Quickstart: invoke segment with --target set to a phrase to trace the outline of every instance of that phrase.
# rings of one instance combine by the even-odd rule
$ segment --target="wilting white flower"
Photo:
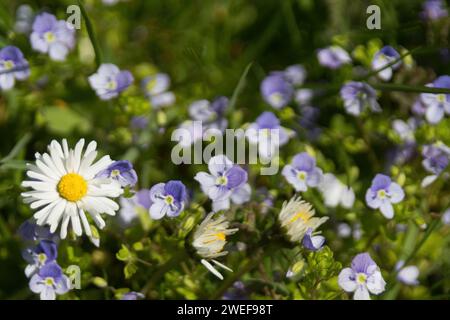
[[[97,145],[95,141],[90,142],[83,154],[83,148],[85,143],[84,139],[79,140],[74,149],[69,149],[67,141],[64,139],[61,144],[53,140],[48,147],[48,153],[41,154],[36,153],[36,164],[28,164],[29,169],[26,174],[31,179],[22,182],[23,187],[31,188],[33,190],[22,193],[25,202],[30,204],[31,209],[40,209],[33,215],[38,225],[49,225],[53,234],[60,225],[60,235],[63,240],[66,236],[69,223],[77,236],[81,236],[83,232],[82,225],[87,237],[92,237],[93,233],[85,212],[88,211],[96,225],[101,229],[106,225],[101,215],[105,213],[113,216],[119,208],[118,204],[109,198],[119,197],[124,191],[118,182],[112,179],[97,178],[97,174],[108,167],[113,162],[108,155],[94,163],[97,153],[96,149]]]
[[[226,243],[226,237],[234,233],[239,230],[237,228],[229,229],[229,221],[222,215],[215,219],[213,219],[214,213],[210,213],[197,228],[194,234],[193,246],[196,250],[198,255],[203,258],[201,262],[207,269],[220,279],[223,280],[223,276],[221,274],[209,261],[213,262],[216,265],[228,271],[232,272],[232,270],[216,260],[214,259],[228,254],[228,252],[223,250]]]
[[[419,283],[418,278],[420,273],[418,267],[413,265],[408,266],[404,266],[405,262],[406,261],[400,260],[396,265],[395,269],[398,271],[397,276],[397,280],[398,280],[404,284],[409,285],[418,285]]]
[[[299,197],[292,197],[289,201],[285,201],[279,214],[279,220],[282,227],[286,229],[289,239],[293,242],[301,241],[308,231],[314,232],[318,227],[328,220],[328,217],[322,217],[320,218],[314,217],[315,211],[309,203],[304,201]]]

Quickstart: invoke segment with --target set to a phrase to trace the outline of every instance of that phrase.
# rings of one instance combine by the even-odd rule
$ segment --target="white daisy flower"
[[[299,197],[294,197],[287,202],[284,202],[279,215],[279,220],[283,228],[285,228],[289,237],[290,241],[294,242],[301,241],[310,228],[312,233],[321,225],[328,220],[328,217],[322,217],[320,218],[314,217],[315,211],[309,203],[304,201]]]
[[[229,223],[223,215],[216,219],[212,219],[214,213],[210,213],[197,228],[194,234],[194,238],[193,245],[196,250],[198,255],[202,257],[201,263],[211,272],[220,279],[223,280],[223,277],[208,260],[212,261],[216,265],[228,271],[232,272],[231,269],[215,260],[213,259],[228,254],[228,252],[223,250],[226,243],[226,236],[233,234],[238,230],[237,228],[233,229],[228,229]]]
[[[40,209],[33,215],[38,225],[48,225],[53,234],[60,225],[60,236],[63,240],[67,235],[69,221],[74,232],[78,237],[83,234],[82,225],[87,236],[92,238],[93,232],[86,215],[87,211],[100,230],[105,226],[105,222],[100,214],[114,215],[119,208],[118,204],[109,198],[119,197],[123,192],[121,185],[112,179],[98,178],[97,174],[109,166],[113,162],[108,155],[94,163],[97,153],[96,149],[97,145],[95,141],[89,143],[83,154],[83,149],[85,142],[83,138],[76,144],[75,149],[69,149],[67,142],[64,138],[61,144],[53,140],[48,147],[48,153],[41,154],[37,153],[35,164],[27,164],[29,169],[26,174],[31,179],[22,182],[22,186],[33,190],[22,193],[25,203],[29,203],[32,209]]]

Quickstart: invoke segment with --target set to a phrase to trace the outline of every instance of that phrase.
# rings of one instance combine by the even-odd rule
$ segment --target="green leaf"
[[[121,261],[126,261],[130,260],[132,256],[128,248],[124,245],[122,245],[121,249],[119,251],[116,255],[116,258]]]
[[[133,262],[128,262],[124,268],[124,274],[126,279],[128,279],[132,277],[136,272],[138,268],[137,267]]]

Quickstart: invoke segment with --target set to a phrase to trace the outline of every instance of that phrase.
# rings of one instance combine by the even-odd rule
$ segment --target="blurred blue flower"
[[[423,4],[422,6],[423,10],[421,13],[421,17],[426,20],[432,20],[430,21],[437,20],[447,17],[448,16],[448,12],[446,8],[445,9],[445,4],[446,3],[441,0],[426,0]]]
[[[286,165],[282,170],[282,174],[286,179],[294,188],[298,192],[302,192],[306,191],[310,187],[317,187],[323,179],[323,173],[321,169],[316,166],[316,160],[306,152],[303,152],[296,155],[292,160],[291,164]]]
[[[70,283],[68,277],[64,275],[61,268],[54,262],[45,264],[38,272],[39,273],[34,274],[30,280],[29,285],[30,289],[32,292],[40,294],[40,300],[55,300],[57,294],[61,295],[67,293],[70,288]]]
[[[380,209],[381,213],[387,218],[390,219],[394,216],[394,212],[392,204],[400,203],[404,198],[405,195],[403,190],[400,185],[392,181],[390,177],[382,174],[377,174],[373,180],[371,187],[367,190],[365,198],[368,206],[373,209]]]
[[[121,161],[116,161],[111,164],[105,169],[99,172],[96,176],[96,178],[110,178],[119,182],[122,187],[128,187],[126,186],[132,187],[136,184],[138,179],[135,170],[134,171],[133,166],[130,161],[124,160],[119,160]]]
[[[278,150],[279,146],[285,145],[293,134],[291,131],[281,126],[278,118],[271,112],[265,111],[256,120],[255,122],[250,124],[246,131],[246,136],[249,141],[252,144],[258,145],[258,151],[260,156],[266,159],[272,158]]]
[[[263,80],[260,88],[261,94],[264,100],[275,109],[280,109],[288,104],[292,100],[294,91],[292,85],[286,78],[285,74],[282,72],[273,72]]]
[[[425,105],[426,109],[425,117],[429,123],[435,124],[441,121],[445,113],[450,114],[450,94],[440,93],[441,94],[426,93],[422,93],[420,96],[423,104]],[[437,78],[434,82],[427,85],[427,86],[435,88],[441,88],[450,89],[450,76],[445,75]]]
[[[327,67],[331,69],[339,69],[342,65],[351,63],[352,61],[348,53],[342,48],[338,46],[330,46],[325,48],[319,49],[317,52],[317,57],[319,61],[322,66]]]
[[[177,180],[172,180],[166,183],[159,183],[153,186],[150,190],[150,196],[151,204],[149,210],[151,218],[157,220],[162,218],[166,215],[169,217],[175,217],[179,215],[183,210],[187,199],[187,195],[186,188],[182,182]]]
[[[20,49],[14,46],[6,46],[0,50],[0,90],[6,91],[13,88],[16,79],[19,80],[24,80],[29,77],[30,73],[29,66],[27,61],[24,57]]]
[[[142,189],[137,192],[133,197],[129,198],[121,197],[119,201],[120,201],[120,207],[119,214],[120,224],[124,227],[129,226],[134,219],[138,217],[138,210],[141,209],[148,211],[151,205],[150,194],[150,190],[146,189]]]
[[[413,265],[409,266],[404,266],[404,261],[402,260],[396,264],[395,268],[398,273],[397,274],[397,280],[404,284],[409,285],[418,285],[419,283],[418,278],[420,273],[418,267]]]
[[[229,104],[228,98],[223,96],[219,96],[211,102],[205,99],[201,100],[195,101],[189,106],[189,114],[192,120],[202,122],[203,130],[212,129],[217,129],[224,132],[228,124],[228,122],[225,116],[225,112]]]
[[[385,289],[386,282],[384,280],[378,266],[372,259],[368,253],[362,253],[357,255],[356,255],[352,261],[351,268],[345,268],[339,273],[338,280],[339,285],[345,292],[354,292],[353,300],[370,300],[370,296],[369,292],[376,295],[381,294]]]
[[[32,31],[30,38],[32,48],[37,51],[43,53],[48,53],[51,59],[57,61],[64,61],[70,50],[74,49],[75,43],[75,29],[69,27],[69,24],[63,20],[57,20],[54,15],[45,12],[36,16],[32,27]]]
[[[372,70],[379,70],[383,68],[392,63],[400,57],[400,55],[393,47],[389,46],[385,46],[375,54],[372,63]],[[401,60],[393,65],[377,73],[378,77],[385,81],[387,81],[391,79],[394,70],[401,66]]]
[[[305,69],[302,65],[298,64],[296,65],[292,65],[286,68],[284,72],[284,75],[287,80],[294,85],[299,85],[303,84],[303,83],[306,78],[307,74]]]
[[[365,109],[368,108],[374,112],[381,112],[381,109],[377,101],[376,96],[376,91],[369,85],[365,83],[361,82],[356,82],[352,81],[347,83],[341,88],[340,95],[344,102],[344,106],[347,112],[348,113],[357,116]]]
[[[139,300],[144,298],[145,297],[143,293],[137,292],[132,291],[127,293],[126,293],[122,296],[121,300]]]
[[[45,240],[49,240],[55,242],[59,240],[58,234],[50,232],[50,228],[47,226],[41,226],[37,225],[36,220],[32,218],[22,223],[19,228],[18,231],[19,236],[25,241],[30,242]]]
[[[208,164],[209,173],[205,172],[201,172],[197,173],[194,179],[199,182],[202,190],[213,202],[212,206],[214,211],[225,210],[229,209],[230,205],[230,200],[237,204],[241,204],[249,200],[251,191],[250,187],[247,183],[247,172],[239,166],[233,164],[233,162],[223,155],[219,155],[211,158]]]
[[[121,71],[115,64],[105,63],[101,64],[97,72],[89,77],[88,80],[91,86],[96,92],[97,95],[103,100],[109,100],[118,96],[119,94],[130,86],[134,80],[132,74],[128,71]]]
[[[172,105],[175,101],[175,96],[173,92],[168,91],[170,84],[170,78],[168,74],[162,73],[157,73],[157,74],[150,76],[144,78],[141,83],[142,88],[146,97],[150,99],[150,102],[153,107],[158,108]]]
[[[422,154],[423,158],[422,164],[426,171],[432,174],[422,179],[422,187],[426,187],[436,180],[441,173],[446,169],[449,163],[450,157],[450,148],[444,144],[440,142],[441,143],[430,144],[432,145],[425,145],[422,150]]]

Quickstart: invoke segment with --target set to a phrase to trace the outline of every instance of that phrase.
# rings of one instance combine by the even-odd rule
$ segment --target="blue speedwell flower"
[[[348,53],[342,48],[338,46],[332,46],[318,50],[317,55],[319,62],[322,66],[327,67],[331,69],[337,69],[344,65],[344,64],[348,64],[352,61]]]
[[[105,178],[115,180],[123,187],[129,186],[132,187],[136,185],[138,179],[135,170],[134,171],[133,166],[130,161],[124,160],[119,160],[121,161],[116,161],[111,164],[105,169],[100,172],[96,175],[96,178]]]
[[[378,77],[385,81],[392,79],[393,71],[400,67],[401,63],[400,61],[389,67],[386,66],[392,63],[400,57],[400,55],[393,47],[389,46],[385,46],[375,54],[372,63],[372,70],[379,70],[385,67],[386,68],[381,71],[377,73]]]
[[[24,57],[21,51],[17,47],[13,46],[7,46],[0,50],[0,90],[4,91],[13,88],[16,79],[19,80],[24,80],[29,77],[30,72],[28,62]]]
[[[306,191],[310,187],[317,187],[320,183],[323,178],[323,173],[321,169],[316,166],[316,160],[306,152],[303,152],[296,155],[292,160],[291,164],[286,165],[282,170],[282,174],[290,184],[294,187],[297,192],[302,192]]]
[[[32,32],[30,38],[32,48],[37,51],[43,53],[48,53],[51,59],[57,61],[64,61],[70,50],[74,49],[75,43],[75,29],[69,27],[69,24],[63,20],[57,20],[54,15],[47,13],[42,13],[35,18],[32,28]]]
[[[30,277],[40,270],[42,266],[55,261],[57,257],[57,245],[52,241],[42,240],[38,245],[31,249],[27,249],[23,252],[23,256],[25,260],[29,263],[25,269],[25,276]]]
[[[107,63],[105,64],[101,64],[97,72],[89,77],[88,79],[91,86],[96,92],[97,95],[103,100],[109,100],[118,96],[119,94],[130,86],[134,80],[132,74],[128,71],[122,71],[114,64]]]
[[[187,195],[186,188],[182,182],[177,180],[172,180],[166,183],[159,183],[153,186],[150,190],[150,195],[151,205],[149,209],[149,212],[152,219],[161,219],[166,215],[169,217],[175,217],[179,215],[183,210],[187,199]]]
[[[250,187],[247,183],[247,172],[239,166],[233,164],[233,162],[224,155],[219,155],[211,158],[208,164],[209,173],[205,172],[198,172],[194,178],[200,183],[203,192],[213,201],[212,205],[213,211],[226,210],[230,208],[230,200],[236,204],[241,204],[249,200],[251,191]]]
[[[279,146],[285,145],[293,134],[291,131],[281,126],[278,118],[271,112],[263,112],[256,120],[254,123],[250,124],[246,131],[246,136],[250,143],[253,144],[258,145],[259,151],[258,149],[259,155],[263,158],[270,158],[276,154],[274,153],[278,150]]]
[[[389,219],[393,218],[394,212],[392,204],[400,203],[404,198],[405,195],[403,190],[400,185],[392,181],[390,177],[382,174],[377,174],[373,180],[371,187],[367,191],[365,196],[367,205],[371,208],[375,209],[379,209],[384,216]]]
[[[384,280],[378,266],[372,259],[368,253],[363,253],[356,255],[352,261],[351,268],[344,268],[340,273],[338,279],[339,286],[346,292],[354,292],[353,300],[370,300],[370,293],[377,295],[382,293],[385,289],[386,282]]]
[[[425,115],[426,118],[429,123],[435,124],[441,121],[445,113],[450,115],[450,94],[441,93],[441,94],[426,93],[422,93],[420,96],[422,102],[426,108]],[[433,83],[427,84],[427,86],[435,88],[441,88],[450,89],[450,76],[445,75],[437,78]]]
[[[69,291],[70,283],[68,277],[64,275],[61,268],[54,262],[45,265],[41,268],[37,274],[33,275],[29,282],[29,286],[32,292],[40,294],[40,300],[55,300],[57,294],[62,295]]]
[[[344,106],[347,112],[348,113],[356,116],[360,115],[363,110],[367,108],[374,112],[381,112],[381,109],[376,99],[376,91],[369,85],[362,82],[358,82],[352,81],[347,83],[341,88],[340,95],[344,102]]]
[[[174,93],[168,90],[170,86],[170,78],[168,74],[162,73],[158,73],[151,76],[146,77],[142,80],[141,85],[145,95],[149,99],[152,106],[158,108],[172,105],[175,101],[175,97]]]
[[[450,157],[450,148],[440,142],[433,144],[424,146],[422,152],[423,159],[422,164],[426,171],[432,174],[427,176],[422,180],[422,187],[426,187],[435,181],[438,177],[447,167],[449,163]]]
[[[294,92],[292,85],[286,77],[284,72],[273,72],[263,80],[260,88],[263,99],[271,106],[276,109],[280,109],[288,104],[292,100]]]

